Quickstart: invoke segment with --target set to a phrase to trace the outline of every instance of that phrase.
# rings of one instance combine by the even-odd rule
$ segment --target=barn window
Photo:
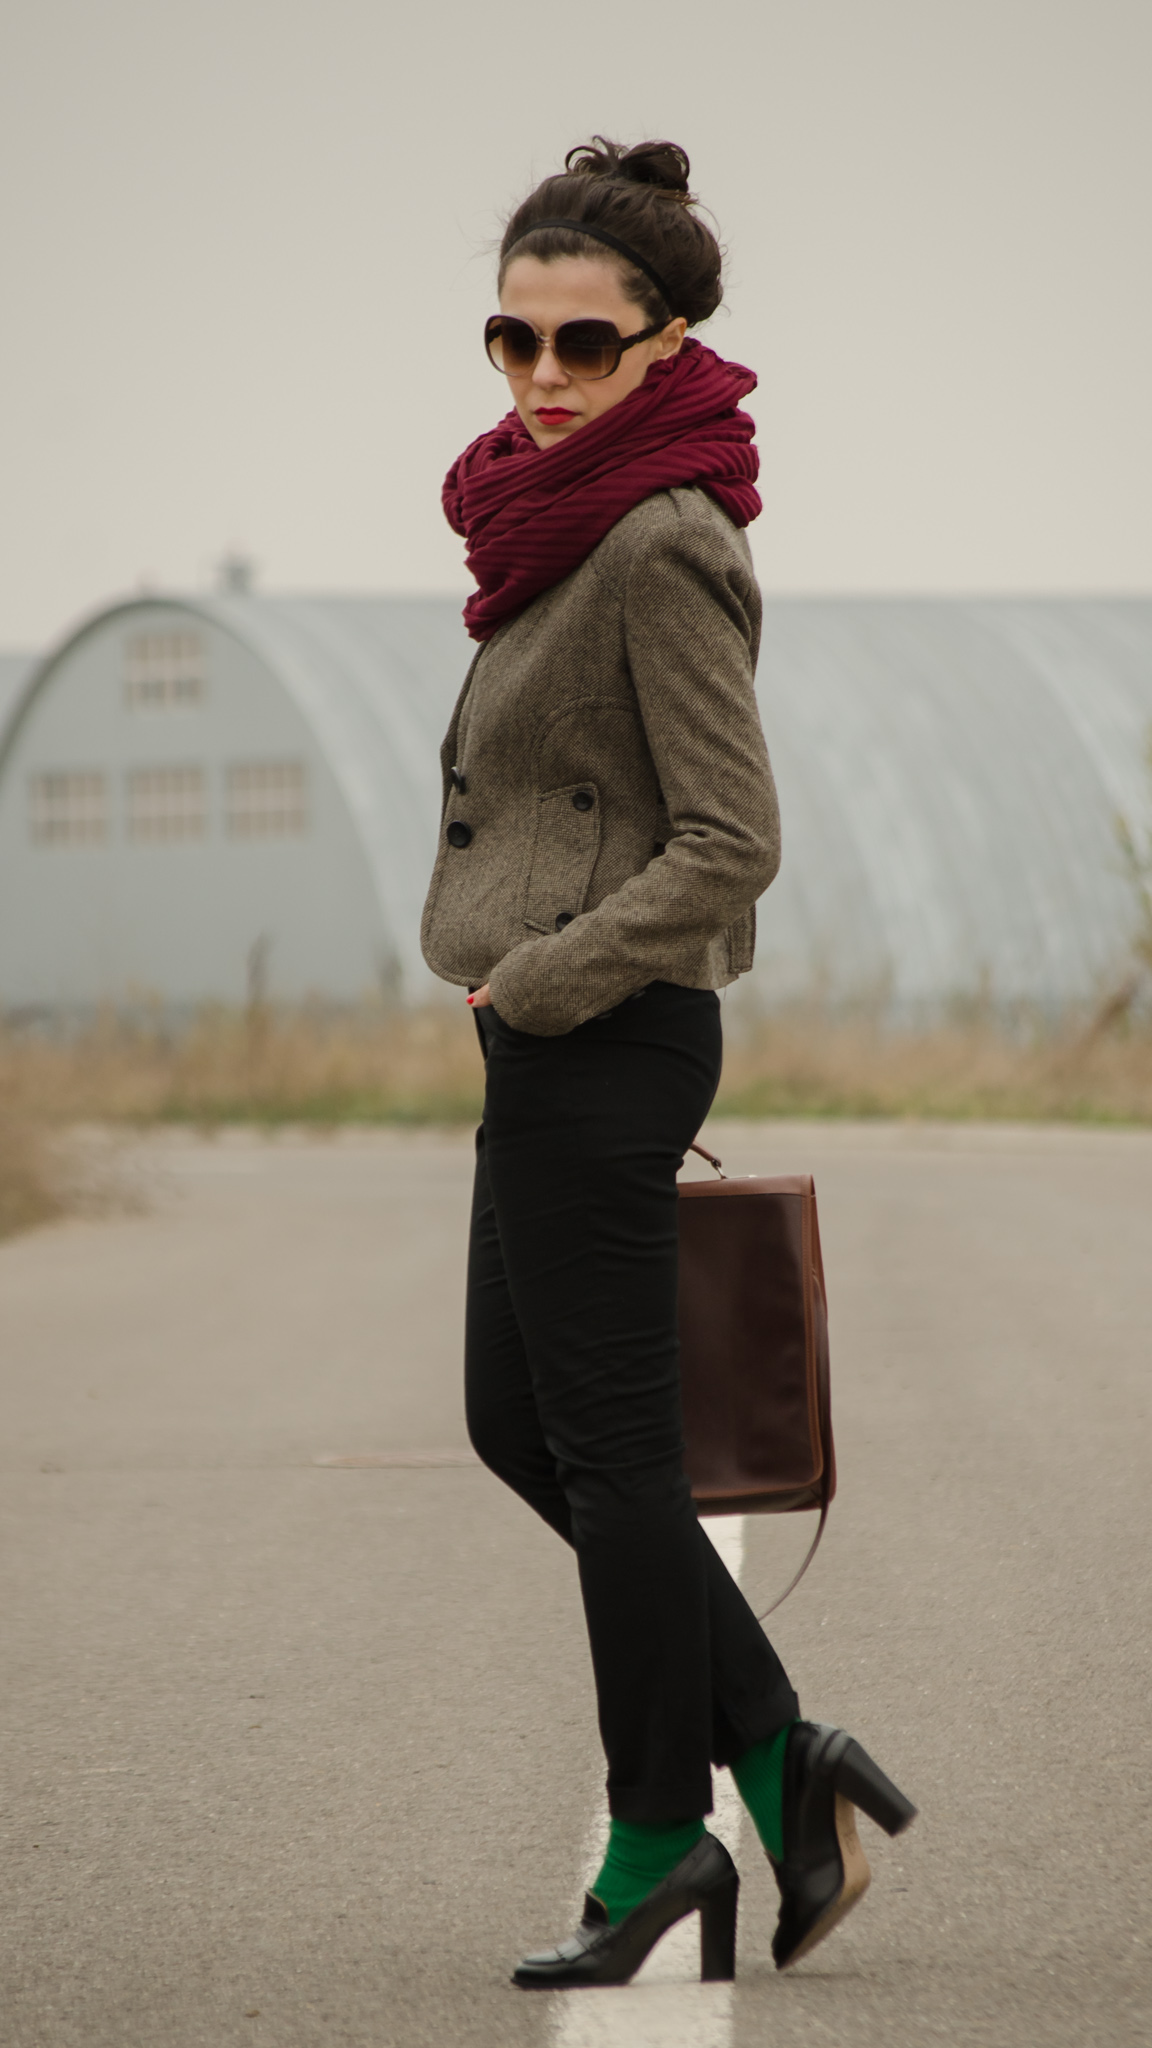
[[[197,767],[165,767],[131,770],[127,778],[128,831],[131,839],[156,843],[170,843],[204,837],[206,826],[205,780],[204,771]]]
[[[300,834],[307,829],[305,766],[302,762],[241,762],[231,765],[226,771],[226,804],[227,830],[231,836],[248,839],[278,837]]]
[[[29,781],[30,829],[32,841],[39,844],[98,844],[107,840],[107,795],[105,774],[95,771],[54,771],[31,775]]]
[[[126,703],[133,708],[178,708],[194,705],[202,699],[205,686],[204,656],[201,636],[193,631],[160,631],[152,630],[129,635],[124,644]]]

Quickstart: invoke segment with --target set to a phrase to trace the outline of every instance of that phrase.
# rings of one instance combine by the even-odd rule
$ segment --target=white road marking
[[[555,1993],[552,2038],[556,2048],[730,2048],[732,2037],[732,1986],[699,1983],[699,1920],[695,1913],[665,1936],[629,1986]],[[738,1859],[741,1804],[731,1775],[725,1770],[714,1777],[715,1809],[707,1824]],[[740,1579],[744,1554],[744,1517],[709,1517],[706,1530],[734,1578]],[[590,1884],[599,1869],[605,1839],[605,1819],[598,1813],[588,1839],[585,1884]]]

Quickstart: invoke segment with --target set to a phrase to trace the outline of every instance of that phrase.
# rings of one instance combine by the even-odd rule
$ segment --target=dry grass
[[[230,1122],[309,1123],[320,1128],[348,1122],[457,1123],[476,1119],[482,1098],[482,1066],[472,1017],[440,1009],[404,1015],[373,1010],[340,1018],[305,1010],[276,1016],[259,1006],[246,1012],[205,1011],[191,1028],[175,1031],[158,1022],[130,1025],[110,1017],[68,1037],[0,1029],[0,1239],[60,1215],[134,1203],[131,1175],[117,1174],[114,1146],[76,1142],[76,1126],[93,1124],[124,1129],[165,1122],[191,1122],[208,1127]]]
[[[205,1010],[193,1024],[177,1030],[159,1021],[128,1024],[110,1016],[71,1036],[0,1032],[0,1099],[25,1120],[58,1127],[79,1122],[148,1123],[304,1122],[321,1125],[348,1122],[461,1122],[477,1116],[482,1095],[482,1066],[473,1019],[462,1004],[460,1013],[440,1007],[405,1014],[366,1006],[362,1011],[336,1014],[311,1009],[277,1012],[258,1006],[247,1011]]]
[[[0,1112],[0,1239],[56,1217],[65,1206],[63,1190],[59,1186],[53,1149],[42,1128],[35,1122]]]
[[[1126,1008],[1117,1008],[1113,1022],[1014,1035],[987,1018],[916,1033],[885,1031],[876,1023],[803,1015],[777,1018],[743,1034],[730,1032],[718,1112],[748,1116],[826,1116],[1152,1123],[1152,1034],[1131,1023]]]
[[[193,1026],[176,1031],[158,1022],[131,1026],[110,1017],[66,1038],[0,1030],[0,1238],[64,1213],[107,1205],[116,1178],[107,1160],[67,1137],[79,1124],[125,1129],[161,1122],[301,1124],[470,1122],[479,1116],[483,1069],[471,1015],[441,1007],[408,1014],[374,1009],[339,1015],[309,1009],[276,1014],[258,1005],[246,1012],[205,1011]],[[1093,1026],[1012,1036],[985,1017],[916,1035],[888,1032],[875,1022],[799,1014],[754,1023],[735,1006],[729,1011],[725,1073],[716,1113],[735,1115],[1152,1122],[1152,1032],[1133,1019],[1131,1001],[1124,993],[1100,1011]]]
[[[483,1070],[471,1015],[440,1007],[408,1014],[372,1009],[338,1015],[308,1009],[277,1014],[258,1006],[246,1012],[205,1011],[190,1029],[106,1019],[75,1035],[57,1037],[0,1031],[0,1237],[114,1199],[115,1171],[67,1137],[80,1124],[129,1129],[159,1122],[300,1124],[469,1122],[479,1116]],[[735,1115],[1152,1122],[1152,1032],[1132,1020],[1130,1002],[1104,1005],[1093,1026],[1012,1036],[985,1017],[916,1035],[887,1032],[874,1022],[801,1013],[753,1023],[735,1007],[729,1012],[725,1073],[716,1113]]]
[[[340,1015],[307,1009],[276,1014],[259,1006],[247,1013],[212,1010],[184,1030],[107,1019],[68,1039],[0,1032],[0,1106],[13,1132],[4,1149],[14,1161],[37,1154],[36,1132],[86,1122],[128,1125],[168,1121],[338,1124],[347,1122],[456,1123],[476,1118],[482,1095],[482,1069],[472,1016],[439,1006],[410,1014],[371,1008]],[[735,1006],[729,1011],[725,1076],[716,1110],[732,1114],[1152,1121],[1152,1032],[1133,1022],[1126,1008],[1101,1011],[1095,1026],[1012,1036],[984,1017],[917,1035],[885,1031],[875,1022],[799,1013],[753,1024]],[[33,1187],[34,1168],[24,1165],[22,1184]]]

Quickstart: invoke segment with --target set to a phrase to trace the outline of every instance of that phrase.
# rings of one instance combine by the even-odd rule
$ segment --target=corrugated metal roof
[[[758,986],[777,997],[823,986],[834,999],[881,994],[900,1012],[982,992],[998,1002],[1030,1001],[1053,1007],[1087,998],[1122,971],[1135,918],[1130,885],[1121,873],[1114,822],[1119,811],[1135,822],[1152,814],[1146,747],[1152,726],[1152,600],[799,600],[769,604],[757,685],[781,793],[784,829],[783,871],[762,905]]]

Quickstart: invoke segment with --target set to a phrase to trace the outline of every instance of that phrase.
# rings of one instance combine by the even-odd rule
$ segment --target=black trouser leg
[[[467,1397],[469,1428],[479,1455],[576,1548],[597,1688],[611,1810],[627,1818],[655,1821],[685,1818],[711,1809],[709,1758],[727,1763],[797,1714],[796,1698],[769,1643],[697,1521],[683,1473],[676,1332],[676,1171],[713,1098],[719,1063],[718,1005],[708,994],[658,985],[642,999],[559,1040],[535,1039],[487,1017],[489,1053],[485,1117],[478,1152],[468,1290]]]

